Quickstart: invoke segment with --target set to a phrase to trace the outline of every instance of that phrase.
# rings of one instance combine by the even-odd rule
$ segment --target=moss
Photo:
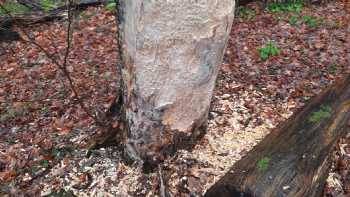
[[[331,107],[329,106],[322,105],[318,111],[313,112],[309,118],[309,122],[314,123],[318,123],[323,119],[325,119],[331,117]]]
[[[58,7],[64,4],[57,1],[51,0],[41,0],[40,3],[41,8],[45,11],[49,11]]]
[[[9,14],[6,12],[10,12],[10,14],[22,14],[26,13],[30,11],[30,9],[20,4],[13,1],[5,1],[2,5],[5,9],[0,8],[0,15],[4,15]]]
[[[261,159],[257,162],[257,166],[258,170],[263,171],[264,171],[268,168],[270,160],[270,158],[266,157],[265,157]]]

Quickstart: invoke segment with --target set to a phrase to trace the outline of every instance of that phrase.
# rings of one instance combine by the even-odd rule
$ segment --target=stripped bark
[[[127,138],[125,143],[127,155],[135,160],[142,161],[146,165],[155,166],[167,156],[172,154],[178,149],[189,148],[195,144],[196,139],[203,135],[206,128],[208,111],[218,70],[218,66],[221,62],[226,44],[231,28],[234,13],[234,0],[173,0],[163,1],[141,0],[122,1],[121,10],[122,24],[119,29],[124,33],[122,37],[124,66],[123,71],[123,78],[125,86],[124,97],[124,103]]]
[[[329,155],[338,139],[344,134],[349,132],[350,106],[350,76],[345,79],[339,81],[321,94],[313,99],[301,110],[293,115],[289,120],[273,131],[260,143],[242,159],[233,165],[229,172],[212,187],[208,191],[205,196],[208,197],[230,196],[279,197],[316,197],[321,196],[328,173],[330,165],[330,160]]]

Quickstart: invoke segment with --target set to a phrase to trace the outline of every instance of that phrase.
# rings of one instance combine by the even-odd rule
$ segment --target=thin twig
[[[161,165],[159,163],[158,167],[158,171],[160,182],[160,189],[159,187],[160,192],[160,196],[163,197],[169,197],[169,195],[167,191],[165,183],[163,178],[162,169]]]
[[[116,43],[118,51],[117,62],[117,67],[118,73],[120,76],[120,92],[122,95],[124,88],[124,83],[122,77],[122,71],[124,67],[123,63],[124,64],[125,63],[123,57],[122,38],[123,40],[122,35],[121,31],[122,31],[121,17],[123,17],[123,15],[121,7],[120,0],[114,0],[115,4],[116,4],[115,19],[116,24],[117,28],[117,36]]]

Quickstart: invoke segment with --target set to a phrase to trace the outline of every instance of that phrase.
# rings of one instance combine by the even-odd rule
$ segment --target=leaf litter
[[[209,119],[208,132],[192,151],[181,150],[162,164],[162,180],[157,172],[144,174],[139,166],[122,163],[121,154],[115,146],[93,150],[90,156],[86,157],[85,145],[90,136],[99,130],[93,122],[76,103],[63,74],[35,47],[19,42],[1,44],[0,91],[0,163],[1,195],[65,196],[160,196],[161,181],[166,185],[165,190],[173,196],[200,196],[225,173],[234,162],[238,160],[274,128],[279,123],[287,119],[295,109],[302,107],[308,99],[317,94],[341,75],[349,73],[350,63],[350,49],[349,25],[345,19],[349,19],[349,12],[343,9],[343,4],[338,1],[333,1],[324,6],[308,5],[301,10],[300,16],[323,17],[323,24],[312,26],[294,17],[291,25],[289,19],[294,13],[272,13],[263,9],[256,3],[249,4],[247,8],[253,10],[248,17],[240,15],[236,17],[218,79]],[[77,15],[74,23],[73,48],[68,60],[69,65],[68,69],[82,98],[89,108],[96,113],[108,109],[111,100],[118,90],[118,76],[115,68],[117,53],[115,43],[116,28],[112,13],[100,7],[87,9]],[[345,137],[340,141],[334,154],[336,158],[324,193],[329,196],[338,196],[350,193],[349,167],[350,137]],[[37,25],[27,29],[41,45],[51,52],[61,57],[65,48],[65,21],[56,21],[52,23]],[[259,50],[271,41],[278,47],[279,53],[264,60],[259,57]]]

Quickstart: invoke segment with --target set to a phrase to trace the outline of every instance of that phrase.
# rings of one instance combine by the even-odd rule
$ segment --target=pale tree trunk
[[[226,44],[229,36],[234,15],[234,0],[126,0],[121,2],[121,22],[120,29],[122,33],[122,47],[124,67],[122,71],[124,84],[124,105],[127,137],[125,142],[127,155],[148,165],[154,165],[165,159],[166,156],[173,154],[176,150],[192,146],[195,142],[205,131],[207,123],[207,117],[218,71],[218,66],[221,62]]]

